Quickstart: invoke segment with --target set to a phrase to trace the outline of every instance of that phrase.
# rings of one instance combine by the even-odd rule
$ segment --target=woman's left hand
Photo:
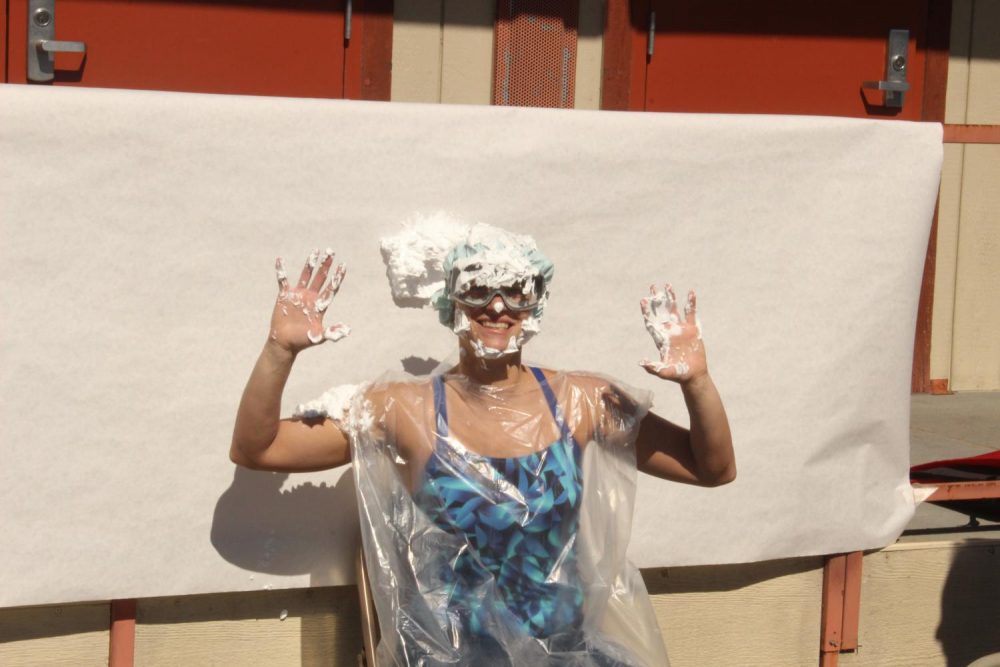
[[[696,296],[693,291],[689,291],[682,319],[677,306],[677,300],[671,285],[667,284],[663,292],[658,291],[656,284],[650,286],[650,296],[639,300],[646,327],[659,350],[660,362],[645,360],[639,363],[646,371],[663,379],[684,383],[707,374],[707,362],[696,310]]]

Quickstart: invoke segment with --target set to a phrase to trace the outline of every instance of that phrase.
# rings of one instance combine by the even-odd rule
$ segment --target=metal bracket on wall
[[[345,9],[344,38],[346,42],[350,42],[352,31],[353,7],[353,0],[346,0]]]
[[[880,90],[884,92],[883,106],[900,109],[903,105],[905,92],[911,88],[906,79],[909,31],[904,29],[893,29],[889,31],[885,73],[885,80],[875,81],[866,81],[862,84],[864,88]]]
[[[59,41],[55,39],[55,0],[29,0],[27,52],[27,77],[28,81],[43,82],[54,80],[54,54],[58,52],[67,52],[86,53],[86,43],[73,41]]]

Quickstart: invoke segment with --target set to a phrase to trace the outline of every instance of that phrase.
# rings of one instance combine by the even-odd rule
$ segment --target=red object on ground
[[[989,480],[1000,477],[1000,450],[972,457],[941,460],[917,465],[911,467],[911,480],[920,483]]]
[[[910,470],[911,482],[920,484],[986,482],[993,482],[1000,479],[1000,450],[977,456],[936,461],[912,466]],[[928,501],[955,511],[992,521],[1000,521],[1000,497],[959,500],[937,501]]]

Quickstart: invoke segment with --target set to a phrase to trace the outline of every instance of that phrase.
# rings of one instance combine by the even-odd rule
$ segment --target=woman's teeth
[[[509,328],[509,324],[505,323],[497,322],[480,322],[481,326],[488,328],[501,330]]]

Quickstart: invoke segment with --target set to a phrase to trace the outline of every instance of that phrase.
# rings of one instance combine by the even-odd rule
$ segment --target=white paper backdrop
[[[387,370],[419,371],[454,352],[455,340],[430,311],[399,310],[392,304],[376,242],[412,213],[440,210],[533,234],[557,265],[550,306],[527,357],[543,366],[601,371],[656,391],[656,412],[686,424],[679,390],[644,373],[635,362],[656,352],[642,325],[636,302],[653,280],[697,288],[711,369],[730,411],[740,479],[720,489],[700,489],[642,478],[631,555],[640,566],[722,563],[873,548],[892,542],[914,510],[907,479],[910,368],[917,296],[941,161],[940,126],[824,118],[648,114],[436,106],[0,86],[0,435],[4,528],[0,542],[0,605],[349,583],[357,537],[353,481],[341,471],[307,475],[258,473],[234,468],[226,454],[241,389],[264,339],[274,291],[272,260],[280,253],[293,268],[312,247],[332,245],[350,269],[331,316],[354,327],[350,338],[300,355],[286,394],[286,410],[333,385],[373,378]]]

